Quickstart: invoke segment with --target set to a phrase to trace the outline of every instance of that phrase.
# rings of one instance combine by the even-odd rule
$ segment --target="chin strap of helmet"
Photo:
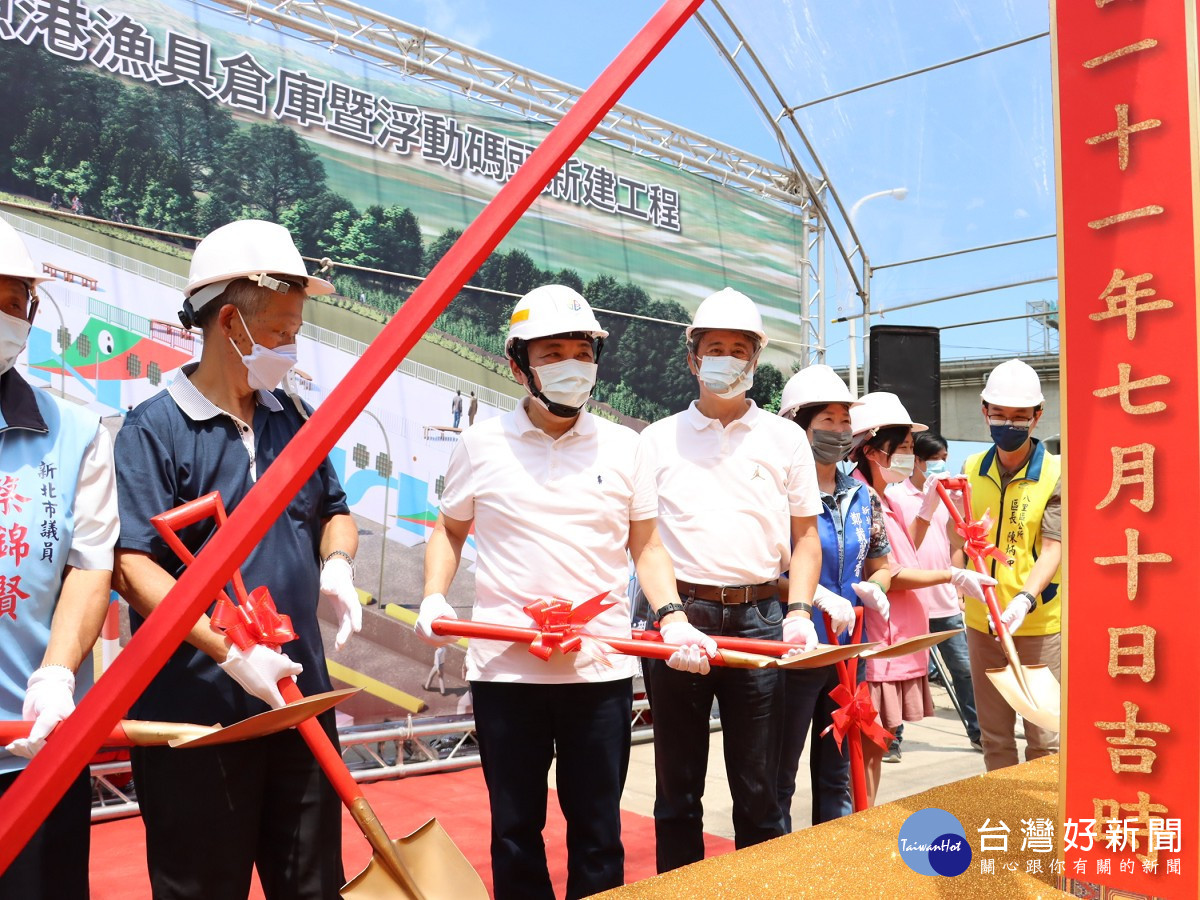
[[[525,376],[527,389],[533,397],[543,403],[552,415],[562,418],[574,418],[587,403],[574,407],[554,402],[534,387],[535,381],[528,357],[528,342],[523,339],[514,339],[509,348],[508,355],[517,364],[518,368]],[[604,347],[604,338],[595,337],[585,332],[572,332],[547,336],[591,341],[594,346],[594,361],[598,363]]]

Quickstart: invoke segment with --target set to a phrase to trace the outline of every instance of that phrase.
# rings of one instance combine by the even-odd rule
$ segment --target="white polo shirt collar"
[[[232,415],[211,402],[190,380],[190,375],[198,368],[199,362],[192,362],[184,365],[168,387],[168,393],[184,413],[194,421],[205,421],[221,415]],[[258,390],[256,394],[257,402],[271,412],[281,411],[283,407],[274,394],[268,391]]]
[[[763,413],[753,400],[749,400],[749,407],[745,413],[727,426],[723,426],[719,420],[706,417],[698,408],[697,401],[693,401],[683,415],[697,432],[714,426],[718,431],[727,428],[742,427],[751,428]]]
[[[529,403],[536,402],[532,397],[526,397],[513,411],[513,416],[505,422],[506,427],[511,426],[516,437],[524,438],[535,432],[548,440],[563,440],[573,436],[589,436],[595,434],[597,429],[594,417],[585,410],[581,411],[569,430],[558,438],[553,438],[540,429],[529,417],[527,409]]]

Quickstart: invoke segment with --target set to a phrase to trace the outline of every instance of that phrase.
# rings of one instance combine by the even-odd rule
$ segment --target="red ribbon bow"
[[[241,650],[245,651],[257,643],[278,651],[282,644],[297,638],[288,615],[278,613],[266,586],[259,586],[239,606],[235,606],[225,595],[219,599],[210,620],[211,627],[226,637]]]
[[[983,560],[989,557],[993,558],[1005,566],[1010,566],[1012,561],[989,540],[993,524],[989,509],[979,521],[966,521],[961,525],[956,525],[956,531],[966,544],[965,549],[969,558]]]
[[[876,721],[877,712],[871,700],[867,682],[858,683],[856,691],[852,692],[843,684],[838,684],[830,693],[830,697],[841,706],[832,712],[832,724],[821,733],[822,737],[832,730],[840,751],[843,738],[854,729],[886,750],[894,736]]]
[[[586,636],[582,632],[585,625],[593,618],[616,604],[603,602],[608,595],[607,591],[577,606],[573,606],[570,601],[557,598],[550,600],[539,600],[524,607],[524,611],[532,618],[539,632],[529,646],[529,652],[546,662],[557,648],[564,654],[580,650]]]

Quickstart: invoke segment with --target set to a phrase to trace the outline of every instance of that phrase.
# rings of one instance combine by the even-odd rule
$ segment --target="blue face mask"
[[[948,470],[948,465],[946,460],[930,460],[925,462],[925,469],[926,475],[933,475],[946,473]]]
[[[1029,437],[1031,431],[1026,428],[1020,428],[1010,425],[993,425],[989,427],[992,440],[1001,451],[1012,452],[1021,448]]]

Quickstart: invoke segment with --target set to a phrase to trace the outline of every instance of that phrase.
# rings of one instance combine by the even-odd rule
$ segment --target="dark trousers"
[[[546,820],[548,768],[557,753],[557,788],[560,807],[567,824],[567,898],[580,898],[624,884],[624,851],[621,841],[620,801],[628,769],[632,710],[632,679],[614,681],[559,684],[471,682],[476,729],[491,811],[491,855],[495,900],[554,898],[542,834]]]
[[[809,762],[812,800],[811,822],[815,825],[851,814],[853,809],[850,781],[849,750],[844,741],[840,751],[832,732],[822,737],[821,732],[831,724],[833,711],[839,706],[828,694],[839,684],[835,665],[817,668],[785,670],[783,677],[785,688],[785,707],[777,788],[777,795],[785,830],[792,831],[791,807],[798,774],[799,763],[811,728],[812,746]]]
[[[132,769],[146,832],[147,862],[155,900],[243,898],[249,893],[252,869],[256,867],[267,900],[337,900],[344,878],[341,856],[341,807],[337,795],[298,732],[291,730],[256,739],[206,748],[134,747],[131,752]],[[336,743],[332,712],[319,718]]]
[[[85,900],[89,895],[88,869],[89,865],[91,794],[90,776],[86,768],[70,785],[62,798],[54,807],[16,858],[0,876],[0,900]],[[0,775],[0,794],[6,792],[17,778],[18,772]]]
[[[719,705],[726,770],[732,800],[736,847],[745,847],[785,834],[776,792],[784,695],[780,670],[713,667],[708,675],[690,674],[669,668],[664,661],[653,661],[647,668],[651,688],[657,789],[655,805],[656,857],[660,873],[704,858],[702,801],[708,758],[710,716],[714,697]],[[750,604],[730,605],[682,597],[690,623],[707,634],[781,640],[783,611],[774,596]]]
[[[937,648],[953,682],[953,689],[964,720],[968,738],[972,741],[980,741],[980,728],[978,720],[967,642],[965,634],[958,634],[942,642]],[[963,616],[959,614],[953,616],[929,618],[930,632],[941,632],[955,630],[963,627]]]

